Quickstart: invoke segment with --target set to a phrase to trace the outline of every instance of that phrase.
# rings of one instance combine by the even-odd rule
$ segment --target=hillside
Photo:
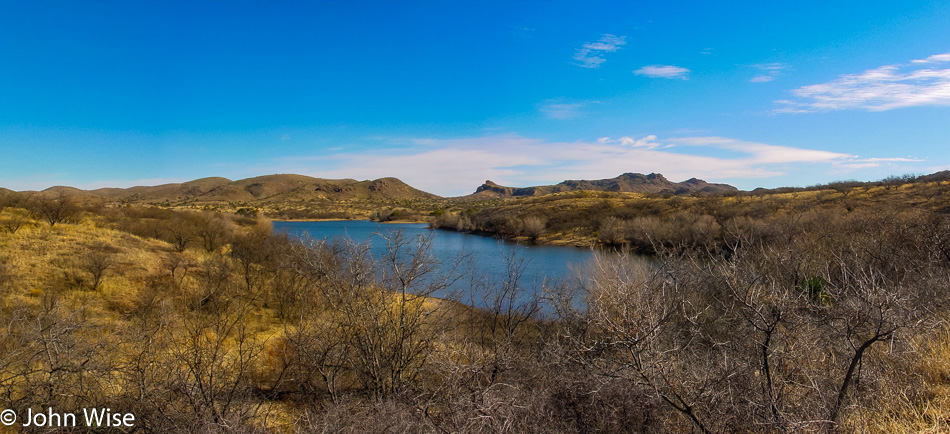
[[[701,422],[712,432],[762,432],[763,425],[795,433],[811,426],[822,432],[950,432],[950,332],[946,323],[949,301],[950,182],[923,177],[854,185],[816,186],[792,191],[681,196],[607,191],[575,191],[468,202],[433,213],[439,226],[541,242],[609,246],[578,270],[577,278],[551,284],[550,290],[521,302],[522,259],[510,256],[507,281],[496,286],[472,274],[472,289],[489,290],[484,311],[431,297],[458,277],[428,272],[447,255],[435,256],[426,241],[394,237],[391,253],[408,252],[407,261],[371,261],[360,245],[301,244],[273,232],[267,220],[224,213],[145,206],[87,207],[54,224],[17,205],[0,205],[0,316],[12,319],[0,328],[0,392],[11,409],[29,408],[36,402],[64,410],[104,406],[135,414],[136,430],[155,432],[218,432],[225,422],[236,432],[359,432],[398,431],[496,432],[495,420],[512,420],[513,432],[578,432],[575,427],[592,427],[591,431],[688,432]],[[210,178],[190,183],[204,195],[248,194],[264,198],[285,194],[286,186],[265,177],[244,182]],[[27,201],[29,206],[61,202],[72,190],[57,188]],[[697,411],[695,420],[672,404],[673,396],[686,396]],[[612,249],[653,255],[649,261],[607,253]],[[539,306],[550,306],[553,315],[534,321]],[[748,412],[751,405],[776,412]]]
[[[10,320],[0,328],[0,364],[3,370],[0,392],[10,409],[28,408],[34,401],[73,413],[80,408],[109,406],[134,414],[134,426],[144,432],[219,432],[213,413],[224,414],[229,423],[247,428],[237,432],[287,432],[309,417],[309,404],[323,397],[307,383],[323,386],[308,372],[315,346],[303,347],[298,342],[325,342],[323,326],[335,338],[350,339],[349,330],[367,330],[365,323],[386,324],[367,333],[394,331],[391,319],[414,315],[463,323],[481,321],[482,314],[459,304],[432,298],[412,287],[414,296],[396,299],[393,291],[377,279],[360,288],[366,299],[333,299],[349,312],[359,312],[362,322],[335,324],[336,318],[353,317],[327,310],[328,303],[290,263],[291,252],[305,254],[318,272],[343,275],[338,263],[348,258],[320,245],[301,250],[286,237],[272,235],[269,222],[220,214],[131,207],[86,212],[54,227],[29,216],[25,209],[0,206],[0,316]],[[412,356],[411,363],[442,364],[451,360],[430,355],[429,348],[454,345],[441,331],[450,324],[419,320],[399,330],[425,354]],[[338,387],[344,390],[373,390],[357,375],[341,375]],[[208,390],[197,401],[193,390]]]
[[[635,173],[625,173],[615,178],[596,180],[567,180],[554,185],[526,187],[522,188],[501,186],[489,180],[477,189],[472,196],[485,198],[490,197],[507,197],[538,196],[555,193],[575,191],[599,191],[668,194],[677,195],[699,193],[706,193],[715,194],[739,191],[735,187],[725,184],[714,184],[694,178],[681,182],[672,182],[668,180],[661,174],[653,173],[646,175]]]
[[[204,203],[225,202],[255,204],[269,204],[321,200],[342,201],[358,199],[385,200],[432,199],[436,196],[414,188],[395,178],[358,181],[351,179],[334,180],[315,178],[301,175],[282,174],[262,176],[234,181],[220,177],[200,179],[183,183],[166,184],[152,187],[108,188],[89,191],[102,197],[127,203],[158,203],[162,202],[179,203],[199,202]]]
[[[483,199],[459,203],[445,209],[434,224],[441,228],[491,234],[507,238],[530,240],[535,243],[586,246],[601,244],[631,247],[643,253],[651,253],[655,243],[661,240],[669,245],[686,243],[713,249],[724,248],[708,240],[699,240],[701,233],[725,233],[747,224],[749,220],[768,221],[766,228],[789,214],[832,210],[849,214],[859,211],[886,214],[912,210],[949,214],[950,180],[946,180],[948,173],[939,172],[931,175],[895,177],[875,182],[847,181],[809,187],[783,188],[695,195],[673,195],[616,191],[568,191],[534,195],[507,187],[487,185],[471,196]],[[597,181],[576,181],[577,185],[590,185]]]

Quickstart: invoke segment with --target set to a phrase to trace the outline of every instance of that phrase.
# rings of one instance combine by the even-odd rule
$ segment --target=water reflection
[[[352,220],[347,221],[289,222],[274,222],[275,231],[299,238],[324,239],[331,243],[349,240],[359,243],[368,243],[374,259],[385,257],[387,250],[385,234],[400,230],[406,239],[431,236],[430,254],[439,262],[442,273],[451,273],[453,282],[445,292],[437,295],[480,307],[493,307],[500,303],[517,306],[528,302],[545,287],[552,287],[572,279],[576,280],[575,273],[597,254],[593,250],[570,247],[527,245],[506,242],[495,238],[448,231],[430,229],[424,224],[385,224],[376,222]]]

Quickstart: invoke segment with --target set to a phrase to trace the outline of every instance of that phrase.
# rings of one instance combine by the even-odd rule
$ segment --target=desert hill
[[[625,173],[615,178],[596,180],[567,180],[554,185],[526,187],[522,188],[501,186],[489,180],[478,188],[472,196],[485,197],[502,197],[537,196],[547,194],[579,190],[671,194],[675,195],[697,193],[721,193],[739,191],[734,187],[727,184],[715,184],[694,178],[681,182],[672,182],[668,180],[661,174],[653,173],[647,175],[636,173]]]
[[[61,186],[52,187],[38,193],[43,196],[68,196],[81,199],[86,202],[116,202],[126,204],[160,204],[167,206],[253,207],[272,210],[279,208],[310,209],[316,203],[333,204],[351,208],[359,201],[360,215],[371,212],[384,202],[392,206],[422,206],[427,209],[434,206],[432,201],[441,202],[443,198],[415,188],[396,178],[389,177],[373,180],[325,179],[293,174],[275,174],[236,180],[219,177],[208,177],[180,183],[124,188],[104,188],[85,190]],[[500,198],[524,198],[564,192],[582,191],[626,192],[680,195],[698,193],[719,194],[739,191],[735,187],[725,184],[715,184],[694,178],[681,182],[671,182],[660,174],[625,173],[615,178],[595,180],[567,180],[554,185],[523,187],[507,187],[488,180],[472,194],[455,198],[450,198],[448,202],[490,200]],[[396,204],[403,201],[412,201],[416,205]],[[5,189],[0,194],[17,194]],[[343,207],[333,212],[344,212]]]
[[[281,174],[263,176],[233,181],[226,178],[214,177],[200,179],[183,183],[175,183],[149,187],[139,186],[128,188],[106,188],[89,191],[89,193],[109,199],[130,203],[169,202],[235,202],[258,203],[298,202],[313,200],[331,200],[338,201],[364,198],[389,200],[408,199],[430,199],[438,197],[416,189],[395,178],[384,178],[360,181],[349,179],[336,180],[316,178],[301,175]]]

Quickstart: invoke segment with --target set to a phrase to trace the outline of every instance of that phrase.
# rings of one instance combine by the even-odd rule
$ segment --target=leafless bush
[[[225,244],[232,231],[230,222],[225,220],[221,214],[209,212],[205,212],[194,218],[195,232],[202,243],[202,245],[207,252],[213,252]]]
[[[629,229],[627,221],[611,216],[602,220],[598,228],[598,236],[600,241],[609,245],[622,245],[627,241]]]
[[[336,337],[315,350],[301,345],[291,353],[325,360],[331,358],[318,377],[306,373],[311,378],[323,378],[331,396],[335,388],[330,380],[345,374],[356,380],[365,390],[378,399],[384,399],[402,391],[424,374],[435,344],[434,337],[439,335],[446,325],[445,311],[429,297],[436,292],[445,289],[450,282],[452,270],[440,269],[446,274],[436,275],[437,263],[429,252],[430,238],[407,239],[399,232],[380,235],[387,244],[387,254],[373,259],[367,245],[349,243],[332,248],[332,254],[326,245],[318,244],[300,250],[296,263],[299,274],[307,276],[315,294],[320,294],[319,300],[303,304],[318,311],[302,310],[297,328],[299,335],[291,338],[299,343],[307,341],[328,332]],[[320,320],[307,320],[319,316]]]
[[[29,212],[23,209],[17,208],[3,208],[2,224],[2,228],[7,232],[14,235],[18,230],[27,225],[31,222]]]
[[[74,199],[62,191],[56,195],[36,194],[30,200],[30,206],[31,210],[34,214],[48,222],[51,227],[58,223],[67,223],[72,221],[78,214],[80,210]]]
[[[547,219],[535,215],[524,217],[522,227],[523,234],[532,240],[536,240],[543,234],[547,224]]]
[[[107,272],[115,266],[115,261],[114,254],[109,246],[100,244],[90,248],[87,252],[80,266],[91,276],[90,289],[94,291],[98,290]]]
[[[573,320],[587,323],[571,332],[585,364],[605,376],[624,378],[647,389],[683,421],[704,432],[726,431],[829,429],[841,426],[847,415],[872,408],[875,391],[897,386],[886,368],[902,360],[901,349],[916,335],[935,326],[946,299],[946,262],[938,246],[922,242],[941,225],[925,223],[916,215],[853,216],[845,219],[815,212],[790,221],[769,244],[757,244],[747,238],[738,239],[729,256],[696,254],[665,256],[651,266],[632,266],[617,258],[597,258],[584,291],[588,308]]]

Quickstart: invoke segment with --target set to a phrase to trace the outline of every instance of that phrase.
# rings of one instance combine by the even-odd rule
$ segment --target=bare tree
[[[438,268],[438,262],[430,255],[431,238],[423,237],[409,240],[400,231],[379,235],[388,248],[380,258],[373,258],[368,244],[345,243],[331,248],[320,242],[300,252],[297,263],[299,272],[307,277],[320,295],[319,311],[322,319],[302,322],[297,327],[310,326],[310,336],[332,329],[336,338],[317,348],[317,357],[327,363],[320,371],[332,395],[334,387],[332,379],[339,377],[340,367],[345,367],[367,391],[380,400],[390,397],[414,383],[425,370],[435,345],[434,337],[439,335],[446,325],[445,309],[431,296],[451,284],[454,266]],[[297,336],[297,342],[309,340],[304,336]]]
[[[195,218],[195,232],[202,242],[202,246],[209,252],[213,252],[223,245],[224,245],[231,231],[228,224],[220,214],[209,212],[204,212]]]
[[[197,236],[197,231],[193,216],[183,213],[174,215],[168,220],[163,223],[164,238],[172,244],[176,251],[183,252],[189,244],[196,240]]]
[[[628,225],[626,221],[611,216],[602,220],[598,228],[598,236],[601,241],[610,245],[619,245],[626,242],[628,229],[627,228]]]
[[[538,216],[528,216],[523,219],[522,224],[522,228],[523,232],[530,240],[535,241],[543,234],[547,224],[547,220],[545,218]]]
[[[90,248],[86,255],[82,264],[82,268],[91,275],[91,290],[95,291],[98,290],[104,278],[109,270],[114,267],[115,263],[114,255],[109,246],[103,245],[97,245]]]
[[[68,195],[63,191],[53,196],[40,194],[34,195],[31,201],[31,206],[32,212],[49,223],[52,228],[56,223],[69,222],[78,214],[79,208],[76,204],[73,198]]]
[[[6,208],[2,210],[5,217],[2,221],[3,229],[12,234],[16,233],[21,228],[29,224],[31,220],[28,212],[25,210],[17,208]]]

